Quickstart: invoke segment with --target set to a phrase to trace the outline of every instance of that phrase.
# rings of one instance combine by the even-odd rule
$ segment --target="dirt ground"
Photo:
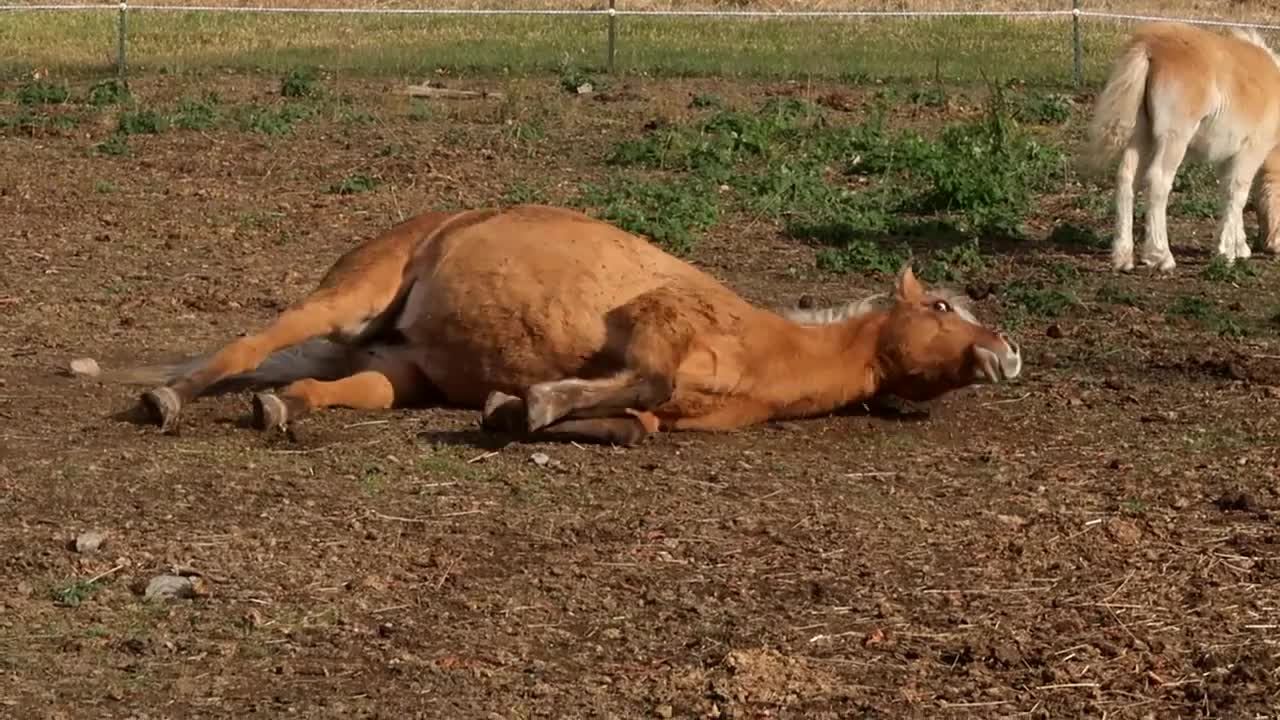
[[[247,398],[209,399],[191,407],[176,438],[122,419],[137,392],[64,375],[69,359],[90,355],[106,366],[200,352],[261,324],[305,291],[344,249],[425,206],[490,204],[532,184],[554,202],[611,171],[600,161],[615,139],[658,117],[677,118],[699,92],[752,101],[773,94],[845,93],[855,119],[867,88],[640,81],[607,98],[569,95],[553,79],[494,85],[514,99],[443,101],[416,112],[391,82],[331,83],[357,101],[276,137],[218,128],[130,136],[130,155],[96,153],[116,122],[114,109],[51,108],[78,119],[32,132],[6,131],[0,149],[0,669],[0,716],[17,718],[322,717],[436,718],[1275,717],[1280,710],[1280,338],[1274,321],[1280,270],[1269,256],[1251,261],[1258,274],[1232,283],[1206,280],[1213,220],[1173,219],[1174,277],[1111,274],[1105,251],[1036,241],[994,252],[978,278],[992,290],[975,307],[997,325],[1013,313],[1000,292],[1009,282],[1071,276],[1077,302],[1057,317],[1024,316],[1016,331],[1029,363],[1017,383],[962,392],[927,407],[771,424],[727,435],[661,434],[637,449],[492,443],[476,434],[476,413],[444,409],[369,414],[337,409],[306,419],[296,440],[265,438],[246,426]],[[761,304],[793,303],[804,293],[832,303],[882,289],[880,278],[818,272],[812,248],[788,239],[773,224],[738,218],[705,235],[693,259]],[[207,90],[232,103],[275,103],[280,79],[212,76],[201,81],[141,77],[133,93],[158,107]],[[1047,199],[1039,233],[1066,219],[1109,233],[1106,195],[1086,206]],[[1207,298],[1248,332],[1231,334],[1166,311],[1182,297]],[[148,603],[141,589],[161,573],[194,577],[195,597]],[[341,194],[325,190],[353,173],[380,179],[373,192]],[[926,124],[953,110],[901,107],[896,120]],[[91,529],[107,536],[98,551],[76,552],[73,539]]]

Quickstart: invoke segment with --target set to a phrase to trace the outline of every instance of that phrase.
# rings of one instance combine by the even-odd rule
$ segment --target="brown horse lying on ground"
[[[259,332],[233,341],[216,352],[176,365],[143,367],[117,374],[117,381],[159,385],[141,395],[142,408],[169,433],[177,427],[182,406],[205,394],[284,386],[280,393],[258,392],[253,399],[255,426],[281,430],[307,413],[333,406],[372,410],[437,403],[483,409],[483,428],[523,434],[527,439],[568,439],[631,445],[658,430],[729,430],[772,419],[820,415],[885,393],[920,402],[969,385],[998,382],[1018,376],[1023,362],[1017,345],[977,322],[960,298],[930,293],[905,265],[897,278],[889,308],[878,308],[870,301],[835,310],[772,312],[752,305],[714,278],[641,238],[576,211],[540,206],[424,213],[349,251],[334,264],[315,290]]]

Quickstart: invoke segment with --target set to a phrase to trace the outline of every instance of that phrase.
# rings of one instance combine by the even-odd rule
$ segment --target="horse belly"
[[[420,371],[454,406],[479,407],[493,390],[517,395],[528,385],[575,376],[584,365],[607,363],[605,311],[570,303],[569,299],[582,296],[566,293],[564,299],[515,297],[500,284],[479,282],[462,289],[447,285],[430,287],[420,282],[411,292],[395,326],[416,349],[414,357]]]
[[[1218,164],[1230,159],[1240,152],[1249,142],[1256,129],[1229,113],[1220,113],[1207,116],[1202,119],[1188,146],[1188,153],[1193,159],[1214,164]]]

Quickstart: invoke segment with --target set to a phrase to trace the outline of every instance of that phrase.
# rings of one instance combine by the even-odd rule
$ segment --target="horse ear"
[[[895,293],[898,300],[906,302],[912,302],[920,300],[924,295],[924,289],[914,274],[910,259],[902,265],[898,272],[895,285]]]

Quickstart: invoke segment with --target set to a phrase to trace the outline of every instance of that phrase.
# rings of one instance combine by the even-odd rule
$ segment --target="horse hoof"
[[[527,427],[528,431],[533,432],[541,429],[549,425],[560,417],[555,407],[552,394],[537,386],[533,386],[527,391],[525,401],[526,407]]]
[[[166,386],[160,386],[143,393],[140,398],[140,404],[151,421],[160,426],[162,432],[170,433],[175,432],[179,418],[182,404],[180,397],[173,388]]]
[[[289,419],[287,406],[279,397],[272,393],[258,393],[253,396],[253,424],[256,429],[263,431],[286,431]]]
[[[525,415],[524,403],[520,398],[498,391],[492,391],[487,398],[482,412],[481,427],[487,430],[499,432],[516,432],[524,429]]]

